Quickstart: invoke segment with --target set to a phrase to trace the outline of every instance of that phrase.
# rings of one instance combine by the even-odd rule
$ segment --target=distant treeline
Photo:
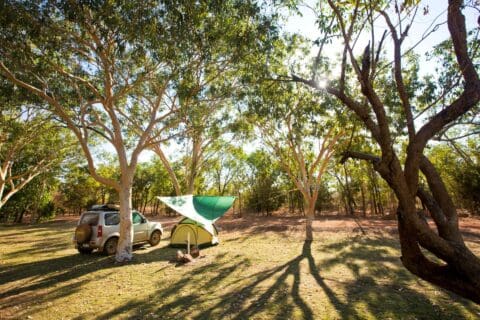
[[[196,194],[226,194],[238,197],[232,210],[234,215],[252,214],[269,216],[276,215],[304,215],[304,204],[302,195],[289,180],[275,161],[267,152],[259,150],[237,161],[242,162],[236,165],[237,171],[232,179],[226,184],[212,178],[213,174],[207,170],[202,171],[196,182]],[[1,210],[0,215],[1,222],[35,222],[61,215],[78,215],[93,204],[118,202],[118,193],[98,183],[91,177],[85,167],[74,165],[63,168],[63,174],[55,170],[38,176],[29,184],[9,200]],[[330,214],[367,216],[386,216],[394,214],[397,203],[393,193],[368,163],[346,163],[342,165],[333,160],[330,168],[319,188],[319,195],[315,208],[315,215]],[[447,146],[439,146],[430,150],[432,159],[442,168],[442,173],[455,200],[457,207],[466,209],[470,214],[479,214],[480,202],[480,167],[473,162],[463,160]],[[132,201],[133,207],[149,215],[156,216],[168,216],[176,214],[159,202],[155,196],[175,195],[175,191],[161,162],[154,159],[139,166],[135,176]],[[119,174],[114,165],[103,165],[102,172],[113,176]],[[465,152],[472,154],[477,146],[471,145],[470,149],[466,148]],[[175,165],[181,177],[181,162]],[[220,182],[224,188],[223,193],[218,191]],[[419,210],[423,209],[419,201]]]

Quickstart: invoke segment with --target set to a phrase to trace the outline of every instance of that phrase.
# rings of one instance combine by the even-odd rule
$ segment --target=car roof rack
[[[92,205],[92,208],[91,206],[90,211],[119,211],[119,206],[114,204],[104,204],[100,205]]]

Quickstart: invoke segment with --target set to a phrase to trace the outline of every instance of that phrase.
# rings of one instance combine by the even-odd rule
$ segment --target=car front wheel
[[[158,245],[161,239],[161,232],[157,230],[155,230],[151,235],[149,242],[151,246],[154,246]]]
[[[104,246],[103,250],[103,254],[108,255],[114,255],[116,252],[118,241],[118,239],[116,238],[111,238],[109,239],[108,239]]]

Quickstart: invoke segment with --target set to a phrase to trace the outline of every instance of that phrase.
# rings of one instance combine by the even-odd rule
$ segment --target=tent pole
[[[199,229],[197,225],[196,230],[196,240],[195,238],[196,245],[196,249],[198,249],[198,229]]]

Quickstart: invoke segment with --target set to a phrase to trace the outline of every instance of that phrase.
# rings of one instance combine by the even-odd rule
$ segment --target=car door
[[[133,228],[134,232],[134,237],[133,242],[140,242],[148,240],[148,223],[146,223],[146,219],[143,218],[138,212],[134,211],[132,213]]]

